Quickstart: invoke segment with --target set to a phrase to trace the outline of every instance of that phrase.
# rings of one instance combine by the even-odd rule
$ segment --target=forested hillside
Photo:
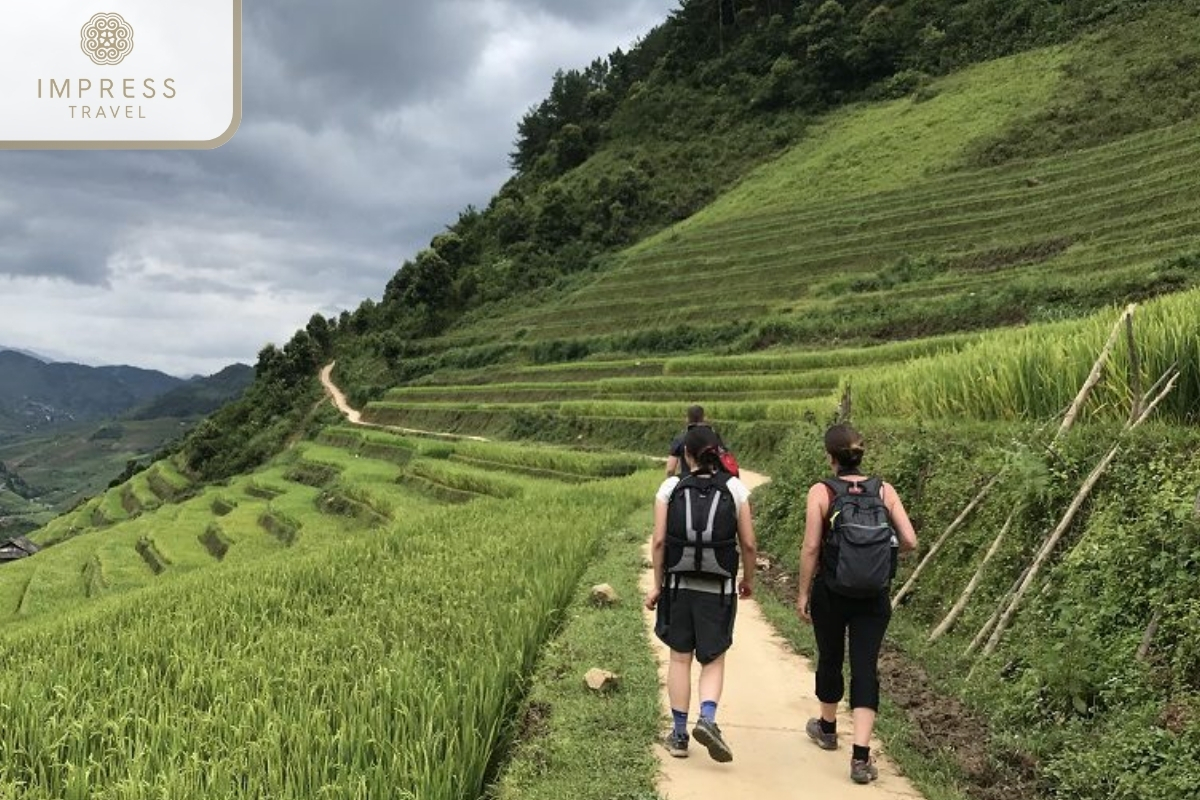
[[[747,174],[805,139],[830,111],[862,100],[932,97],[931,81],[966,65],[1099,31],[1148,10],[1179,7],[1175,3],[1032,0],[919,0],[897,3],[790,0],[688,0],[632,47],[556,75],[550,95],[521,119],[511,156],[514,174],[484,208],[465,208],[427,248],[406,261],[376,300],[366,299],[358,309],[328,320],[316,317],[285,346],[260,352],[258,385],[244,405],[232,408],[197,435],[191,463],[207,475],[231,474],[266,457],[304,416],[303,403],[316,399],[315,389],[293,391],[294,380],[310,388],[314,364],[331,354],[336,333],[342,379],[358,402],[376,398],[388,387],[444,366],[479,367],[512,358],[552,361],[599,351],[670,351],[746,338],[743,347],[764,346],[778,337],[750,335],[757,320],[716,316],[684,340],[664,334],[584,343],[573,340],[521,346],[521,327],[500,326],[504,340],[470,348],[436,338],[478,318],[541,306],[604,273],[622,249],[698,211]],[[1181,79],[1195,54],[1186,39],[1171,36],[1160,54],[1156,44],[1132,51],[1114,42],[1101,59],[1084,50],[1063,74],[1064,86],[1032,102],[1024,115],[976,142],[970,163],[980,166],[1102,141],[1186,118],[1192,107],[1192,84]],[[1150,82],[1153,113],[1130,99]],[[890,264],[875,262],[870,268],[886,272]],[[1068,313],[1081,310],[1067,297]],[[693,333],[672,323],[672,332]]]

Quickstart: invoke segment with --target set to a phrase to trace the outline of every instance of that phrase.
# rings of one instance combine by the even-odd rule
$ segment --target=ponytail
[[[708,472],[716,472],[720,470],[721,466],[718,448],[716,445],[712,445],[698,452],[696,457],[697,465],[699,471]]]
[[[863,460],[865,449],[862,437],[857,431],[848,425],[838,424],[829,428],[825,436],[825,449],[835,459],[842,470],[848,471],[857,469]]]
[[[720,470],[719,439],[711,427],[702,424],[692,428],[687,433],[684,440],[684,449],[696,461],[697,471],[706,472],[716,472]]]

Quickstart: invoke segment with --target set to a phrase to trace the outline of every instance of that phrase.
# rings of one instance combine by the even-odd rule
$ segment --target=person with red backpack
[[[835,477],[813,484],[808,491],[805,534],[802,548],[797,611],[801,619],[813,625],[818,653],[816,692],[820,705],[820,716],[807,721],[806,734],[822,749],[837,750],[836,710],[845,693],[843,670],[848,633],[850,669],[850,704],[854,723],[851,780],[865,785],[879,776],[870,753],[870,744],[879,704],[878,658],[891,615],[890,589],[899,553],[917,549],[917,535],[898,494],[890,484],[862,472],[861,465],[865,449],[861,435],[847,424],[834,425],[825,434],[825,445]]]
[[[684,439],[689,431],[698,426],[703,426],[711,428],[711,424],[706,420],[703,406],[693,405],[687,409],[686,420],[686,428],[671,441],[666,466],[666,476],[669,478],[678,474],[680,478],[687,476],[689,471],[687,463],[683,458]],[[723,468],[735,477],[739,477],[739,467],[736,457],[725,445],[720,436],[713,430],[717,438],[718,450]]]
[[[687,757],[690,738],[687,729],[691,695],[692,660],[700,661],[700,717],[691,734],[716,762],[731,762],[733,755],[715,720],[724,682],[725,654],[731,645],[738,598],[752,597],[757,553],[748,488],[722,466],[719,439],[710,427],[699,425],[686,432],[682,453],[689,471],[685,478],[667,477],[656,495],[654,532],[651,543],[654,583],[645,600],[646,608],[656,611],[655,634],[670,650],[667,685],[674,725],[663,742],[673,757]],[[739,559],[744,573],[738,582]]]

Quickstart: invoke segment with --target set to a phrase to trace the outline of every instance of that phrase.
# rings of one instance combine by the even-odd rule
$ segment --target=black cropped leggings
[[[822,703],[836,703],[841,701],[845,691],[843,669],[848,631],[850,666],[850,707],[878,710],[880,694],[877,663],[882,644],[891,616],[890,598],[886,591],[876,598],[851,598],[832,592],[819,575],[814,581],[810,603],[810,608],[818,650],[818,662],[816,676],[816,694]]]

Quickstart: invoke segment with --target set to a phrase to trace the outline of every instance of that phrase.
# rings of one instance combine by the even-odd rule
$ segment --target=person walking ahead
[[[689,474],[689,467],[683,456],[684,440],[688,432],[698,426],[712,427],[706,419],[703,407],[699,405],[692,405],[686,411],[686,428],[672,440],[666,465],[666,474],[667,478],[677,475],[682,478]],[[720,436],[716,433],[718,445],[724,446]]]
[[[646,608],[657,611],[655,633],[671,649],[667,681],[674,726],[664,742],[672,757],[687,757],[690,738],[686,730],[691,697],[691,669],[693,658],[701,664],[699,683],[700,717],[691,734],[717,762],[731,762],[733,754],[715,721],[723,686],[726,652],[731,645],[738,597],[749,598],[753,590],[757,551],[748,489],[739,479],[720,469],[718,438],[713,429],[700,424],[688,431],[684,439],[683,456],[690,471],[686,478],[667,477],[656,495],[654,532],[651,543],[654,583],[645,600]],[[744,572],[738,583],[739,555]]]
[[[864,451],[862,436],[848,425],[835,425],[826,432],[825,447],[836,477],[813,484],[808,491],[805,534],[802,548],[797,611],[802,620],[813,624],[818,653],[816,689],[821,715],[808,721],[806,728],[809,737],[824,750],[837,749],[836,709],[844,694],[843,662],[849,632],[850,700],[854,724],[851,778],[857,783],[868,783],[878,776],[869,748],[879,704],[878,657],[891,615],[890,588],[899,552],[915,550],[918,538],[896,489],[876,477],[868,477],[861,468]]]

